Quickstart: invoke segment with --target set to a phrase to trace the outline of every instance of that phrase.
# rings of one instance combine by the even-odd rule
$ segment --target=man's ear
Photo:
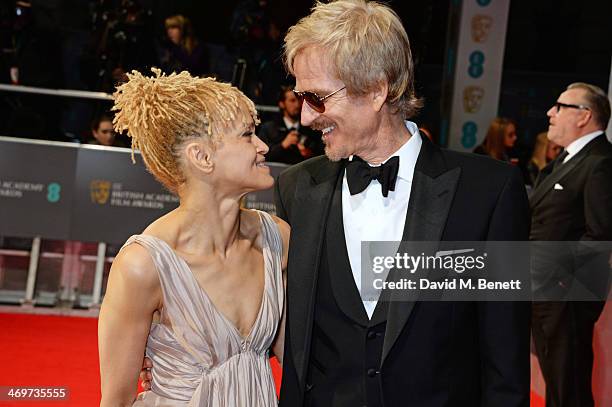
[[[214,167],[213,158],[213,154],[214,152],[212,147],[209,143],[198,141],[194,141],[187,144],[185,148],[186,161],[188,165],[193,167],[208,174],[212,172]]]
[[[583,110],[583,114],[581,119],[579,119],[577,123],[578,127],[582,127],[586,126],[589,122],[590,120],[594,120],[593,113],[591,110],[585,110],[587,109]]]
[[[386,80],[382,80],[384,81],[380,81],[371,93],[372,105],[375,111],[380,111],[387,99],[388,93],[388,84]]]

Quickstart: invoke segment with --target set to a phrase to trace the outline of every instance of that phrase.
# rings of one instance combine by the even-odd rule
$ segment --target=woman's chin
[[[273,177],[270,175],[268,175],[268,179],[261,183],[264,185],[260,190],[265,190],[273,187],[274,185],[274,177]]]
[[[256,177],[256,179],[252,179],[247,189],[251,192],[261,191],[269,189],[274,186],[274,178],[270,174],[265,175]]]

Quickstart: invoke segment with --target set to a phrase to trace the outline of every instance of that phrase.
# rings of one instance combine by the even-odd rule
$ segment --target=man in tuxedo
[[[548,112],[549,121],[548,138],[565,148],[564,152],[540,172],[530,199],[532,218],[531,241],[612,241],[612,145],[607,141],[604,131],[610,118],[610,103],[605,93],[598,87],[584,83],[575,83],[568,86]],[[591,384],[593,357],[592,342],[594,325],[602,312],[604,301],[545,301],[533,303],[532,325],[535,348],[546,384],[546,407],[594,406]],[[557,276],[548,276],[547,280],[558,282],[555,287],[570,287],[575,271],[567,271],[567,265],[574,262],[564,262],[556,271]],[[534,285],[545,286],[542,276],[534,274]]]
[[[296,77],[296,94],[304,100],[301,123],[322,131],[326,156],[317,157],[291,167],[278,178],[276,186],[277,213],[292,225],[288,270],[285,348],[280,405],[284,407],[311,406],[339,407],[374,406],[529,406],[529,302],[438,302],[376,301],[360,298],[360,242],[365,241],[508,241],[529,239],[529,206],[519,169],[489,158],[443,150],[419,134],[417,125],[404,119],[415,116],[421,103],[414,93],[413,66],[408,37],[397,15],[386,5],[360,0],[344,0],[316,4],[311,14],[290,28],[285,40],[285,66]]]
[[[267,161],[284,163],[289,164],[296,164],[306,159],[323,153],[323,147],[320,133],[300,124],[300,115],[302,104],[290,87],[282,86],[279,94],[278,103],[280,114],[274,119],[266,122],[262,124],[258,131],[258,137],[269,146],[269,150],[266,156]]]

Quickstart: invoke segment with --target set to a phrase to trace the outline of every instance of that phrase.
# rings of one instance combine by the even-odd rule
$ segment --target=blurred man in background
[[[302,104],[290,87],[282,86],[279,94],[278,103],[281,114],[273,120],[266,122],[260,127],[258,135],[270,148],[266,158],[269,162],[277,162],[289,164],[296,164],[306,159],[323,153],[323,146],[320,133],[300,124],[300,116]]]

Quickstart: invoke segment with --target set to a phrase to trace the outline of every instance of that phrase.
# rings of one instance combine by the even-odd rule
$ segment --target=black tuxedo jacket
[[[530,303],[479,303],[392,302],[388,306],[386,327],[380,365],[382,390],[386,406],[528,406],[530,381],[529,350]],[[415,169],[406,219],[397,220],[405,223],[403,240],[432,241],[527,240],[529,233],[529,208],[522,177],[518,169],[489,158],[440,149],[424,138]],[[312,333],[314,301],[323,240],[333,193],[338,177],[342,176],[345,162],[331,162],[325,157],[317,157],[294,166],[284,172],[276,182],[277,214],[290,223],[292,230],[289,252],[285,349],[280,406],[295,407],[303,404]]]
[[[604,133],[591,141],[572,158],[552,173],[554,162],[550,164],[541,171],[530,199],[532,211],[532,221],[531,240],[558,241],[576,241],[581,240],[612,241],[612,146],[607,140]]]
[[[596,252],[591,246],[593,241],[612,242],[612,146],[603,134],[592,140],[567,162],[559,165],[553,172],[554,161],[541,171],[530,199],[532,214],[532,227],[530,239],[537,241],[570,241],[582,243],[570,243],[566,246],[558,242],[551,246],[543,246],[535,255],[538,261],[532,271],[533,286],[537,299],[558,299],[573,295],[568,290],[588,290],[589,294],[584,298],[602,299],[607,297],[609,282],[608,254],[609,244],[604,242]]]

